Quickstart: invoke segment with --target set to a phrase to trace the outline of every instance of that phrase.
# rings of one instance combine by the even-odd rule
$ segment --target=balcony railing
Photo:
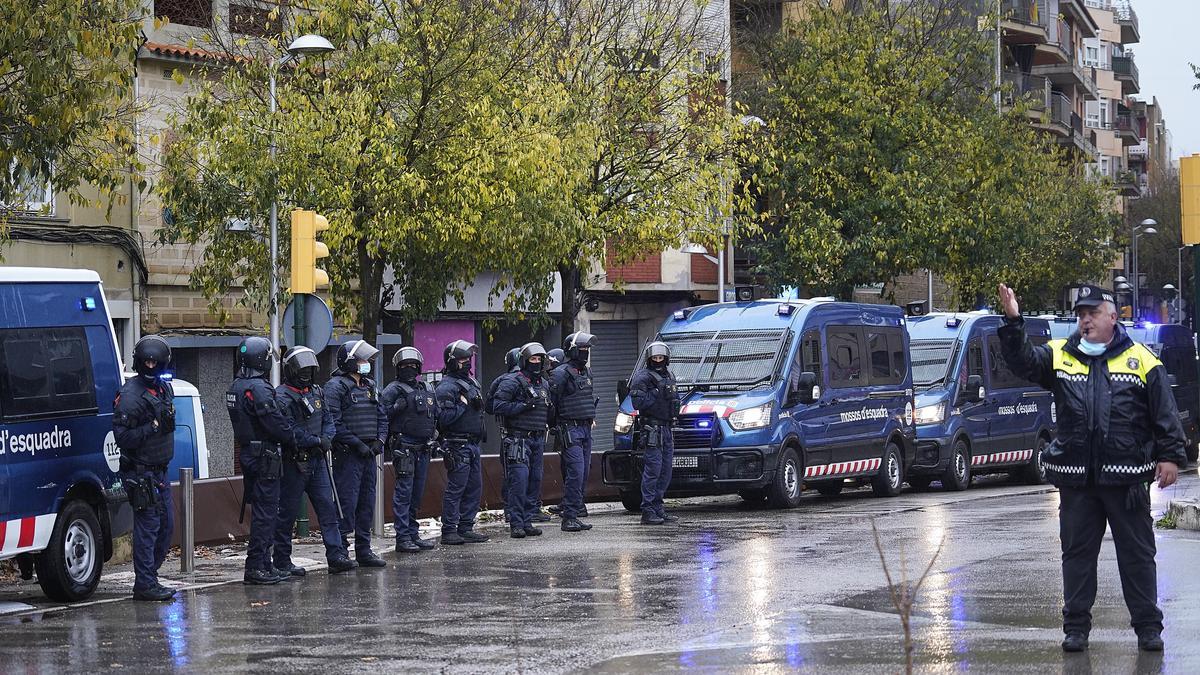
[[[1139,144],[1128,147],[1127,150],[1129,157],[1145,158],[1148,152],[1148,144],[1146,140],[1142,140]]]
[[[1055,92],[1050,96],[1050,122],[1068,127],[1072,126],[1072,118],[1074,114],[1070,100],[1065,95]]]
[[[1061,18],[1057,18],[1056,34],[1051,38],[1051,42],[1055,44],[1074,62],[1074,43],[1072,38],[1071,25]]]
[[[1003,19],[1034,26],[1047,27],[1048,21],[1047,13],[1038,0],[1001,0],[1000,12]]]
[[[1136,130],[1134,121],[1130,115],[1118,114],[1115,119],[1113,126],[1118,131],[1132,131],[1136,133]]]
[[[1005,88],[1005,95],[1007,103],[1011,105],[1018,99],[1026,99],[1031,103],[1031,107],[1037,110],[1045,110],[1049,101],[1050,88],[1047,78],[1036,75],[1028,75],[1019,71],[1005,70],[1002,74],[1002,82]]]
[[[1113,5],[1114,16],[1119,24],[1124,28],[1130,28],[1128,36],[1132,38],[1140,35],[1139,18],[1129,2],[1120,2]],[[1123,42],[1128,42],[1123,37]]]
[[[1125,76],[1130,78],[1136,83],[1139,79],[1139,75],[1137,67],[1132,54],[1127,52],[1125,55],[1118,56],[1114,55],[1112,58],[1112,67],[1114,74],[1118,77]]]

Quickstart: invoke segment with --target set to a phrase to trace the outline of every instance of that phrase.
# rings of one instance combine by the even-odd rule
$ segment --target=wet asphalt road
[[[405,672],[709,671],[902,672],[901,624],[891,603],[870,528],[873,517],[894,575],[904,559],[911,575],[918,575],[945,536],[945,546],[918,600],[913,620],[918,669],[923,672],[1200,672],[1200,581],[1195,573],[1200,533],[1159,532],[1159,580],[1167,621],[1166,656],[1139,656],[1121,597],[1111,542],[1101,552],[1101,584],[1090,653],[1066,657],[1058,649],[1061,594],[1058,563],[1057,496],[1053,491],[991,484],[955,494],[931,492],[877,500],[866,490],[849,491],[837,498],[807,497],[801,508],[786,512],[746,508],[737,498],[691,501],[679,507],[680,526],[641,527],[635,517],[616,513],[593,516],[591,533],[567,534],[554,529],[537,539],[511,540],[492,528],[493,542],[389,559],[389,567],[332,577],[323,572],[275,587],[222,586],[184,593],[175,603],[160,605],[122,601],[71,610],[0,617],[0,670],[7,672],[90,672],[106,670]],[[1195,473],[1185,476],[1182,492],[1200,491]]]

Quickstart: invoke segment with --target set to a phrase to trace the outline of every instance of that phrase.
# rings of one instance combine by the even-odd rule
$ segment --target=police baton
[[[332,467],[332,451],[326,451],[325,455],[327,462],[327,472],[329,476],[332,496],[338,511],[339,520],[344,520],[343,510],[337,490]]]

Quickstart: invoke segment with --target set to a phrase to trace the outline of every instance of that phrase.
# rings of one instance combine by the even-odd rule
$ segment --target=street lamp
[[[269,106],[272,122],[269,144],[269,154],[273,167],[276,156],[276,147],[274,129],[274,118],[278,105],[276,86],[276,79],[279,69],[290,61],[305,55],[322,55],[335,51],[334,46],[324,37],[312,33],[295,38],[288,47],[285,54],[274,62],[269,73]],[[269,308],[270,328],[270,338],[274,354],[278,357],[280,342],[280,322],[277,304],[278,285],[278,183],[276,177],[270,209],[269,247],[270,255],[270,304]],[[271,375],[273,385],[278,386],[280,381],[279,372],[279,358],[274,358]]]
[[[1155,227],[1158,223],[1152,218],[1147,218],[1141,222],[1140,226],[1135,226],[1132,230],[1132,254],[1133,302],[1132,319],[1136,322],[1140,317],[1139,293],[1140,294],[1138,271],[1138,240],[1141,236],[1157,234],[1157,231]]]
[[[1176,323],[1182,323],[1182,252],[1191,246],[1191,243],[1177,248],[1177,284],[1175,288],[1177,292],[1176,303]]]

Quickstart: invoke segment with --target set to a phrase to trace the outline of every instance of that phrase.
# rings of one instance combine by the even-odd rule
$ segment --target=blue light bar
[[[777,314],[780,316],[789,316],[794,312],[794,307],[790,304],[785,303],[779,305],[777,309]]]
[[[681,309],[674,311],[673,316],[674,320],[680,321],[682,320],[686,320],[688,313],[686,310]]]
[[[951,328],[958,327],[960,323],[960,318],[952,316],[946,319],[946,327]]]
[[[173,373],[165,372],[159,375],[159,379],[163,381],[173,381]]]
[[[96,301],[94,297],[89,296],[81,299],[80,306],[83,311],[93,311],[96,309],[97,305]]]
[[[698,420],[697,425],[700,428],[707,428],[711,427],[711,420],[706,419]]]

